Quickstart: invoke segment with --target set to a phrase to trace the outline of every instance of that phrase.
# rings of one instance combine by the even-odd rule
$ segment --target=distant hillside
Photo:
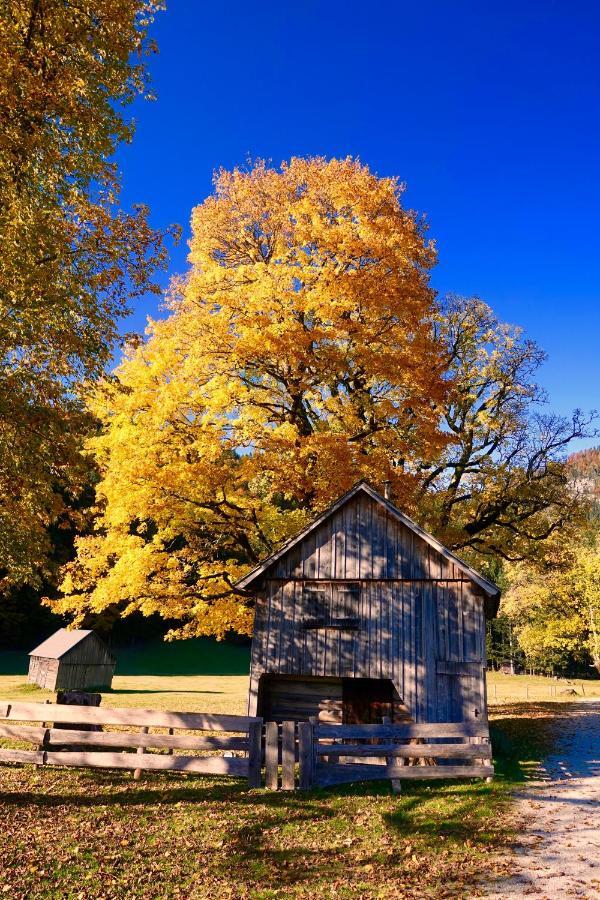
[[[574,483],[579,491],[592,501],[596,507],[600,507],[600,447],[595,447],[572,454],[567,461],[572,473]]]

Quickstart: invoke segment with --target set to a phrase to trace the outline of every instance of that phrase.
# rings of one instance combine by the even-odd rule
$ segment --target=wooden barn
[[[496,615],[500,590],[457,557],[366,483],[361,481],[303,530],[236,584],[257,598],[252,652],[249,713],[272,721],[318,719],[333,723],[381,722],[383,715],[395,721],[460,722],[486,717],[486,618]]]
[[[28,681],[51,690],[72,690],[92,688],[110,689],[116,664],[116,660],[101,639],[92,630],[74,630],[60,629],[29,653],[30,660]]]

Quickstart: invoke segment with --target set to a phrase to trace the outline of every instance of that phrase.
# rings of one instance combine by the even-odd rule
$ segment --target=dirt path
[[[499,900],[533,894],[541,900],[560,898],[595,900],[600,897],[600,703],[594,702],[573,704],[569,717],[562,718],[556,751],[545,761],[541,779],[529,784],[517,793],[517,813],[522,821],[522,837],[516,852],[517,869],[514,875],[492,887],[485,896]]]

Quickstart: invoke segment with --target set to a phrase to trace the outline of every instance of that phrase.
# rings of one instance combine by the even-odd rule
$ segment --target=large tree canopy
[[[83,379],[101,375],[117,336],[117,320],[127,312],[128,301],[150,289],[151,271],[165,259],[161,236],[150,227],[143,207],[128,213],[118,208],[118,174],[110,158],[118,143],[131,139],[132,127],[123,117],[123,105],[147,90],[143,54],[151,48],[146,31],[158,4],[150,0],[81,0],[77,4],[55,0],[15,0],[1,5],[0,15],[0,357],[0,589],[26,583],[35,584],[47,572],[48,526],[63,517],[69,497],[78,493],[86,474],[79,448],[89,421],[76,390]]]
[[[77,559],[68,567],[58,609],[83,619],[91,612],[140,610],[182,620],[181,634],[224,634],[227,630],[250,631],[252,610],[231,590],[234,579],[362,476],[380,487],[389,478],[396,502],[459,551],[481,559],[482,555],[527,557],[576,510],[560,458],[565,445],[586,426],[578,414],[571,424],[532,413],[542,398],[532,379],[543,355],[515,329],[501,324],[480,300],[451,300],[440,308],[427,281],[435,256],[421,220],[401,206],[401,187],[394,179],[378,178],[356,160],[296,159],[276,170],[259,163],[249,171],[219,172],[213,195],[193,212],[189,275],[174,285],[168,319],[152,323],[148,341],[132,348],[114,377],[101,384],[90,407],[103,429],[89,445],[102,471],[95,531],[79,539]]]
[[[193,212],[190,274],[174,289],[169,319],[152,324],[150,341],[136,349],[98,396],[92,409],[106,428],[93,445],[105,475],[98,493],[103,506],[96,535],[79,540],[79,555],[66,581],[62,610],[105,609],[111,602],[191,620],[195,630],[221,633],[230,627],[248,630],[250,614],[230,593],[231,579],[361,476],[380,482],[391,476],[398,496],[408,503],[417,481],[393,466],[403,461],[414,466],[425,455],[436,455],[446,441],[438,426],[447,389],[443,348],[435,340],[430,326],[435,304],[427,274],[435,259],[421,220],[401,207],[401,187],[394,179],[378,178],[354,160],[296,159],[276,171],[259,162],[250,172],[219,173],[214,194]]]

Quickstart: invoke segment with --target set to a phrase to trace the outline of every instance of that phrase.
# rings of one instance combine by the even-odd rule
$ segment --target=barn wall
[[[277,578],[355,579],[448,579],[466,581],[466,577],[460,570],[394,517],[382,506],[363,494],[353,498],[282,557],[276,564],[271,574]]]
[[[356,628],[304,627],[307,618],[305,582],[271,580],[266,596],[257,601],[252,657],[252,690],[256,691],[261,673],[316,676],[390,679],[416,721],[455,721],[474,714],[474,708],[482,710],[485,655],[485,623],[481,598],[474,596],[468,583],[443,581],[429,583],[369,581],[360,582]]]
[[[55,686],[56,690],[84,689],[93,687],[98,688],[110,688],[114,671],[114,664],[103,665],[99,664],[71,664],[61,660]]]
[[[41,687],[50,690],[55,690],[57,675],[59,667],[59,660],[50,658],[40,657],[30,657],[28,682],[37,684]]]
[[[416,721],[457,721],[485,714],[485,620],[483,602],[463,573],[368,497],[356,497],[287,554],[272,569],[262,596],[257,599],[252,654],[250,713],[256,712],[259,677],[264,673],[318,677],[390,679]],[[332,621],[343,615],[354,617],[353,626],[307,627],[313,613],[309,593],[315,586],[326,591]],[[359,583],[355,609],[338,609],[335,590],[344,580]]]
[[[114,660],[111,653],[103,642],[93,633],[84,638],[63,655],[62,662],[66,662],[70,665],[76,664],[83,665],[114,665]]]

